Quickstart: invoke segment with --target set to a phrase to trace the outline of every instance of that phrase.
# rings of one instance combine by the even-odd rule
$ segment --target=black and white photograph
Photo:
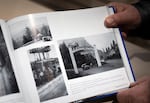
[[[12,40],[14,48],[15,49],[16,49],[20,47],[27,46],[27,45],[41,41],[45,42],[46,41],[50,41],[52,40],[52,36],[50,30],[47,19],[46,17],[33,17],[31,14],[30,16],[29,14],[28,19],[22,20],[10,25],[9,27],[10,29]]]
[[[52,99],[57,98],[59,97],[68,95],[65,84],[61,70],[57,55],[57,54],[55,50],[54,45],[50,45],[52,46],[47,46],[36,48],[29,50],[29,57],[32,70],[34,78],[38,92],[40,99],[41,102]]]
[[[123,63],[115,37],[113,33],[108,33],[106,34],[96,35],[84,37],[70,39],[62,40],[58,41],[60,50],[64,64],[68,79],[72,79],[80,77],[82,77],[90,75],[107,71],[119,68],[124,66]]]
[[[7,49],[5,41],[3,35],[1,28],[0,26],[0,97],[5,96],[11,94],[18,93],[19,91],[18,87],[14,73],[10,58],[8,53],[8,49]]]

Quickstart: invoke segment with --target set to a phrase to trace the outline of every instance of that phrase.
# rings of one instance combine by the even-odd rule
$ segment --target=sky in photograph
[[[110,47],[110,45],[114,39],[116,41],[114,33],[110,32],[110,33],[103,34],[90,36],[89,37],[85,37],[85,39],[89,44],[93,46],[94,45],[96,45],[96,48],[100,50],[102,50],[106,48],[106,47]]]
[[[11,33],[12,37],[15,38],[22,37],[23,34],[24,36],[23,31],[26,27],[29,27],[33,29],[33,28],[41,26],[45,24],[48,25],[48,23],[46,17],[35,17],[31,15],[30,15],[25,18],[21,20],[16,21],[14,24],[9,25],[9,26]]]

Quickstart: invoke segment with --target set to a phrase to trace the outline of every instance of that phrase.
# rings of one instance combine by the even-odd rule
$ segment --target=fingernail
[[[117,24],[115,23],[113,18],[107,18],[106,20],[109,25],[114,26]]]

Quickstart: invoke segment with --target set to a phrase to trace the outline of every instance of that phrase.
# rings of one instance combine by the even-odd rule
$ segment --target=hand
[[[125,32],[124,35],[125,37],[125,33],[128,31],[128,30],[136,28],[140,23],[141,21],[141,17],[137,9],[133,6],[128,4],[122,3],[113,2],[107,5],[109,6],[113,6],[115,9],[116,13],[112,15],[111,15],[106,18],[104,23],[106,27],[110,28],[114,27],[118,27],[121,28],[122,31]]]
[[[141,79],[136,82],[131,84],[131,88],[127,89],[129,90],[122,91],[117,94],[117,99],[119,103],[150,103],[150,75],[149,77],[145,77]]]

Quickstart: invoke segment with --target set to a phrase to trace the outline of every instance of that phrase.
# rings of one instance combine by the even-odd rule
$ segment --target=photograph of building
[[[40,99],[41,102],[52,99],[67,95],[68,94],[66,88],[64,80],[62,74],[58,59],[55,49],[53,45],[49,46],[47,46],[36,48],[29,50],[29,56],[32,69],[34,78],[39,95]]]
[[[47,17],[34,17],[31,15],[29,15],[29,18],[21,21],[19,21],[14,24],[9,25],[10,30],[13,44],[14,45],[14,49],[16,49],[23,46],[27,46],[28,45],[39,41],[43,41],[43,42],[47,41],[51,41],[52,39],[52,37],[49,26],[48,27],[48,22],[46,18]]]
[[[59,41],[59,47],[63,60],[68,78],[69,79],[71,79],[86,76],[90,75],[107,71],[123,67],[123,61],[122,61],[118,46],[117,41],[116,43],[115,37],[113,33],[110,33],[106,34],[96,35],[85,37],[83,37],[70,39]]]
[[[0,29],[0,97],[3,96],[5,96],[9,94],[18,93],[19,91],[18,87],[14,73],[10,58],[8,52],[5,41],[3,35],[1,28]]]

